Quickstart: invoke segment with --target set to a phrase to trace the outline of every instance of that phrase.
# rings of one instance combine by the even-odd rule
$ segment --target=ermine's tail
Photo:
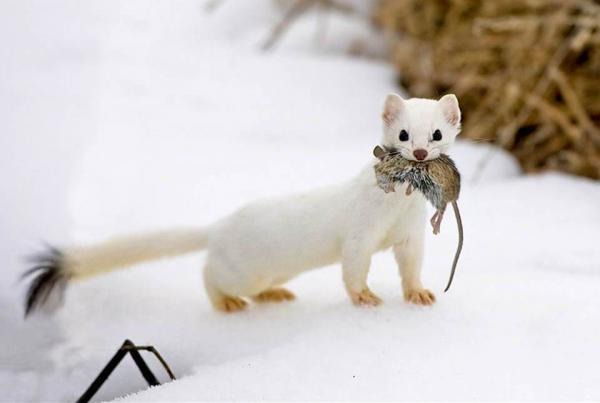
[[[203,229],[159,232],[145,235],[113,239],[91,246],[63,250],[53,249],[38,255],[32,259],[34,266],[23,274],[23,278],[33,275],[26,295],[25,312],[26,316],[44,305],[50,300],[56,301],[61,299],[62,294],[68,282],[73,279],[86,278],[146,261],[184,254],[202,249],[206,246],[208,237],[207,231]]]

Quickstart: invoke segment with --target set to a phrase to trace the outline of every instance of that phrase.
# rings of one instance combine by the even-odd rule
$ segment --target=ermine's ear
[[[438,101],[441,108],[443,114],[448,123],[454,126],[458,126],[460,122],[461,118],[461,113],[457,97],[453,94],[448,94],[441,97]]]
[[[401,111],[404,106],[404,100],[397,94],[392,93],[387,96],[382,117],[386,125],[391,125],[396,118],[397,118]]]

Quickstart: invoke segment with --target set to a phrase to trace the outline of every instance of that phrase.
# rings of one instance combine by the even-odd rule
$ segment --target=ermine
[[[460,192],[461,176],[453,160],[447,154],[441,154],[438,158],[422,162],[408,160],[393,150],[385,150],[378,145],[372,152],[381,161],[374,166],[378,185],[387,193],[394,191],[395,183],[407,183],[406,195],[410,195],[413,189],[420,191],[423,195],[436,209],[434,216],[430,220],[434,234],[438,234],[448,202],[452,204],[457,223],[459,239],[457,248],[453,262],[450,277],[444,293],[450,288],[463,245],[464,238],[462,221],[457,202]]]
[[[425,198],[418,192],[407,195],[405,191],[385,193],[378,186],[373,167],[379,161],[374,159],[357,176],[345,183],[298,195],[251,203],[223,219],[203,228],[175,230],[109,240],[95,245],[56,250],[37,256],[35,264],[24,276],[32,276],[26,298],[25,313],[30,313],[61,294],[68,282],[108,272],[150,260],[208,249],[204,269],[204,284],[210,301],[215,309],[230,312],[246,309],[248,299],[258,302],[275,302],[295,299],[291,292],[280,286],[305,271],[341,262],[345,288],[352,302],[357,305],[374,306],[381,303],[381,299],[368,288],[367,279],[373,253],[391,248],[398,264],[405,301],[428,306],[436,301],[434,294],[423,287],[420,276],[423,257],[426,207]],[[388,149],[393,149],[412,162],[436,159],[452,145],[460,131],[461,114],[457,98],[451,94],[436,100],[415,98],[406,100],[395,94],[386,97],[383,113],[383,135],[381,144]]]

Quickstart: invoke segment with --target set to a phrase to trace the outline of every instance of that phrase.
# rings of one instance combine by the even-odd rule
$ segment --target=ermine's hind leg
[[[204,282],[207,293],[213,307],[217,310],[229,313],[244,310],[247,306],[247,302],[242,298],[225,294],[226,293],[221,292],[215,284],[211,276],[210,268],[207,266],[204,271]]]
[[[278,302],[291,301],[295,299],[295,295],[287,289],[283,288],[270,288],[252,297],[253,301],[259,303],[274,302]]]

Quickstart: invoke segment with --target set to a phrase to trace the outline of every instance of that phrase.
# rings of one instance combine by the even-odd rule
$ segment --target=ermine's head
[[[387,148],[397,150],[406,159],[417,161],[422,161],[435,159],[442,153],[446,153],[447,149],[453,144],[460,131],[461,114],[457,98],[454,94],[445,95],[438,100],[414,98],[406,100],[395,94],[389,94],[386,99],[383,114],[384,132],[382,144]]]

